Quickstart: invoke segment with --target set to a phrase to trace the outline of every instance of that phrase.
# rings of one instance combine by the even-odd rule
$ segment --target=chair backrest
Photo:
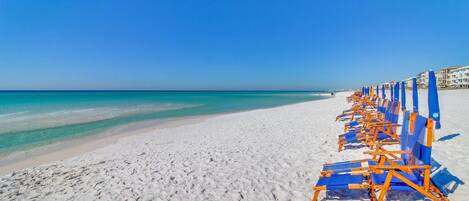
[[[390,100],[386,101],[388,102],[387,107],[385,111],[385,120],[390,120],[391,118],[392,108],[394,104],[394,102]]]
[[[425,137],[426,132],[426,128],[427,118],[426,118],[418,114],[413,121],[409,120],[410,123],[413,124],[413,132],[409,131],[410,124],[406,125],[407,128],[404,128],[404,124],[402,129],[406,131],[402,131],[406,137],[402,138],[401,136],[401,149],[411,152],[408,155],[407,153],[400,155],[406,165],[422,165],[422,161],[427,162],[431,162],[431,155],[429,161],[424,157],[428,157],[424,154],[422,154],[421,147]],[[410,117],[410,113],[406,113]]]
[[[397,124],[399,116],[399,101],[390,101],[392,100],[388,101],[388,106],[385,113],[385,122],[389,122],[395,124]],[[391,131],[391,133],[395,133],[396,131],[397,130],[393,129]],[[389,128],[386,126],[383,128],[386,130]],[[394,127],[395,129],[396,128],[398,127]],[[393,127],[393,126],[390,127],[393,128]]]
[[[399,117],[400,106],[400,103],[397,99],[395,102],[394,100],[394,104],[392,109],[390,122],[395,123],[395,125],[398,121]]]
[[[409,125],[415,122],[410,122],[410,111],[406,111],[404,114],[403,119],[403,121],[401,129],[400,140],[400,144],[401,150],[408,150],[409,132]],[[407,161],[408,159],[408,155],[406,154],[401,154],[401,159],[402,157],[403,161]]]
[[[381,99],[379,100],[380,104],[378,104],[378,109],[377,107],[378,112],[383,113],[381,114],[385,114],[389,104],[388,105],[389,101],[386,99]]]
[[[407,156],[403,157],[404,163],[406,165],[414,166],[427,165],[431,165],[431,149],[432,151],[431,143],[427,144],[429,136],[428,127],[429,119],[420,115],[415,118],[415,123],[414,132],[409,134],[407,145],[408,148],[405,150],[409,150],[411,152]],[[422,170],[418,169],[414,169],[413,173],[419,180],[423,180]]]
[[[415,137],[411,139],[414,141],[412,147],[412,152],[411,156],[412,160],[412,165],[431,165],[431,149],[432,151],[431,143],[429,144],[427,143],[428,137],[429,139],[428,133],[426,127],[427,122],[428,124],[428,119],[420,115],[418,115],[416,119],[416,120],[419,125],[416,125],[414,132]]]

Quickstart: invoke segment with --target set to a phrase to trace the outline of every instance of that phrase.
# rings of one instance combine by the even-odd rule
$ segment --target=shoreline
[[[320,99],[283,105],[272,107],[251,109],[232,112],[225,112],[213,114],[193,115],[173,118],[148,120],[121,125],[98,132],[92,135],[66,139],[42,145],[36,146],[22,150],[13,151],[0,157],[0,176],[8,174],[18,170],[38,166],[56,161],[62,160],[83,154],[89,152],[114,144],[123,138],[142,134],[160,129],[172,128],[190,124],[198,123],[212,117],[258,110],[269,109],[315,101],[328,99],[334,97],[329,97]],[[313,94],[316,96],[330,96],[327,94]]]
[[[149,120],[122,125],[88,136],[84,136],[75,138],[67,139],[22,150],[14,151],[5,155],[0,158],[0,175],[4,175],[22,169],[37,166],[56,161],[62,160],[76,156],[102,148],[118,142],[120,139],[141,134],[155,130],[176,127],[201,122],[208,118],[222,114],[215,114],[213,115],[200,115],[165,119]]]

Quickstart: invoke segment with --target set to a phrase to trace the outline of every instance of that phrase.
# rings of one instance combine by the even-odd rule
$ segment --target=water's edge
[[[53,92],[23,93],[0,94],[0,117],[0,157],[11,152],[23,150],[72,138],[80,138],[100,133],[118,126],[151,120],[161,120],[191,116],[218,114],[273,107],[326,98],[317,93],[293,92],[270,93],[266,92],[227,92],[179,93],[143,92],[107,92],[103,94],[92,92],[80,92],[76,93],[68,92]],[[20,113],[21,111],[37,111],[33,112]]]
[[[21,150],[17,150],[0,155],[0,176],[17,170],[35,166],[54,161],[66,159],[83,153],[92,151],[117,142],[121,138],[145,133],[152,130],[173,127],[177,127],[190,124],[198,123],[210,118],[223,115],[250,111],[255,110],[269,109],[289,105],[299,104],[307,102],[327,99],[331,97],[325,97],[321,99],[312,100],[281,105],[272,107],[260,108],[256,108],[232,112],[227,112],[212,114],[194,115],[172,118],[147,120],[138,122],[134,122],[109,128],[92,135],[88,135],[75,138],[70,138],[42,145],[31,147]]]
[[[224,114],[218,114],[214,115],[205,115],[185,117],[170,119],[147,120],[147,121],[131,123],[114,127],[92,135],[84,136],[77,138],[71,138],[25,149],[7,153],[0,157],[0,175],[2,175],[22,169],[36,166],[50,162],[66,159],[110,145],[125,137],[134,136],[158,129],[161,129],[186,125],[201,122],[209,118]]]

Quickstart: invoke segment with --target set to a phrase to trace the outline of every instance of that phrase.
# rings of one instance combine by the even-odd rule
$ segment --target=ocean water
[[[112,127],[141,121],[200,115],[223,113],[270,107],[325,98],[324,96],[318,96],[318,92],[275,92],[259,91],[239,92],[195,91],[9,91],[0,93],[0,154],[66,139],[94,135]]]

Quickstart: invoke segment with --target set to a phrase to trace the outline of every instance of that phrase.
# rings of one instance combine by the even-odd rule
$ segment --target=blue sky
[[[236,89],[326,89],[349,88],[392,80],[400,80],[427,69],[451,65],[469,65],[469,1],[311,1],[220,1],[216,0],[126,1],[101,1],[91,0],[69,1],[1,0],[0,8],[0,89]]]

